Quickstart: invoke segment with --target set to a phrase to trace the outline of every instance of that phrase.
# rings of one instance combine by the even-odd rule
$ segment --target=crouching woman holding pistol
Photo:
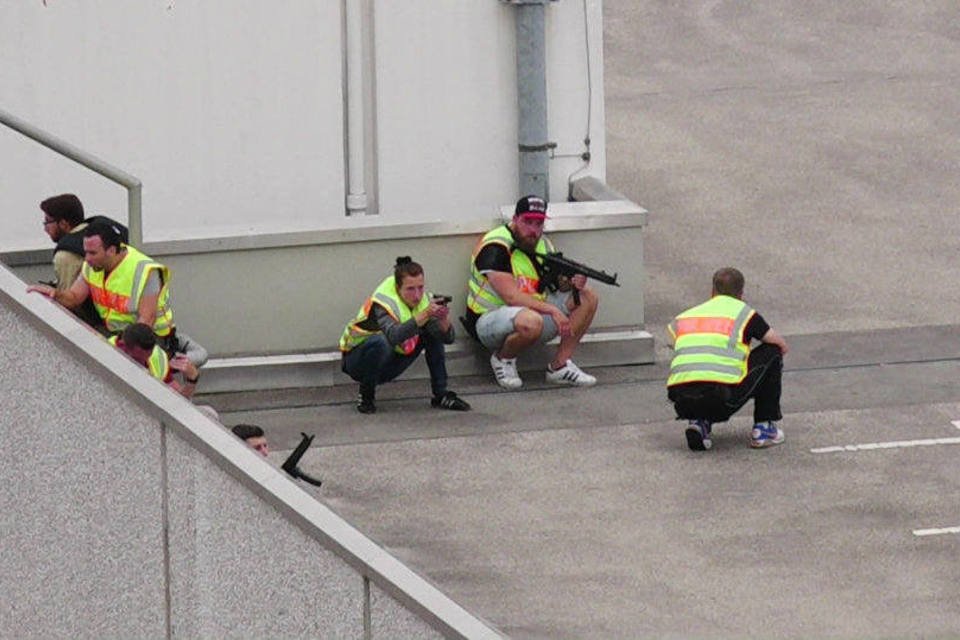
[[[340,340],[343,372],[359,383],[358,411],[365,414],[376,412],[375,395],[376,386],[395,379],[412,364],[423,350],[429,368],[432,394],[431,407],[467,412],[471,406],[448,389],[444,345],[453,343],[455,336],[449,317],[448,297],[425,295],[424,272],[422,266],[406,256],[397,258],[393,275],[384,279],[359,310],[355,318],[346,326]]]

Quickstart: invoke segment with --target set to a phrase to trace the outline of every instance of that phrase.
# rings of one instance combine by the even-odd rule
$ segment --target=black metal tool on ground
[[[299,469],[298,463],[309,447],[314,437],[301,432],[302,440],[286,460],[282,463],[281,468],[292,477],[296,479],[300,479],[308,483],[320,487],[323,481],[311,477]]]

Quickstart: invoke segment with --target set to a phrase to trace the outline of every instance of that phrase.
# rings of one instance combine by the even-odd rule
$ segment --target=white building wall
[[[346,158],[344,1],[363,3],[365,20],[367,146],[372,152],[364,179],[374,213],[387,225],[484,216],[517,197],[517,169],[514,7],[495,0],[283,0],[161,0],[35,1],[4,4],[0,18],[0,107],[143,180],[144,238],[149,241],[342,228],[363,222],[346,216]],[[589,110],[592,162],[582,174],[604,177],[601,0],[563,0],[547,5],[549,132],[562,156],[551,161],[551,198],[566,200],[568,176],[579,169]],[[49,247],[41,229],[38,202],[50,194],[77,192],[90,212],[125,217],[125,190],[0,126],[0,251]],[[592,108],[588,110],[586,34],[590,41]]]

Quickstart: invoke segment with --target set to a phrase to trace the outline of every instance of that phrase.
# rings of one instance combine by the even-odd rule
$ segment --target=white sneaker
[[[500,386],[506,389],[517,389],[523,386],[522,379],[519,377],[516,366],[516,358],[504,359],[497,358],[496,354],[492,354],[490,358],[490,363],[497,382]]]
[[[551,383],[578,386],[593,386],[597,381],[595,377],[584,372],[571,360],[567,360],[564,366],[552,372],[548,367],[546,374],[546,381]]]

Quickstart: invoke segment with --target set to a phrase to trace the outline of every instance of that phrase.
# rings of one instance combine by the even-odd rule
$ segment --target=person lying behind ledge
[[[244,441],[252,449],[264,457],[268,457],[269,451],[269,445],[263,429],[257,425],[243,424],[238,424],[231,428],[232,433]]]
[[[162,348],[157,344],[156,337],[151,327],[143,323],[134,323],[126,328],[121,334],[110,337],[108,341],[136,362],[148,369],[151,375],[187,398],[193,397],[199,377],[199,370],[185,355],[179,354],[171,360]],[[173,375],[174,370],[181,374],[182,382],[178,382]]]

